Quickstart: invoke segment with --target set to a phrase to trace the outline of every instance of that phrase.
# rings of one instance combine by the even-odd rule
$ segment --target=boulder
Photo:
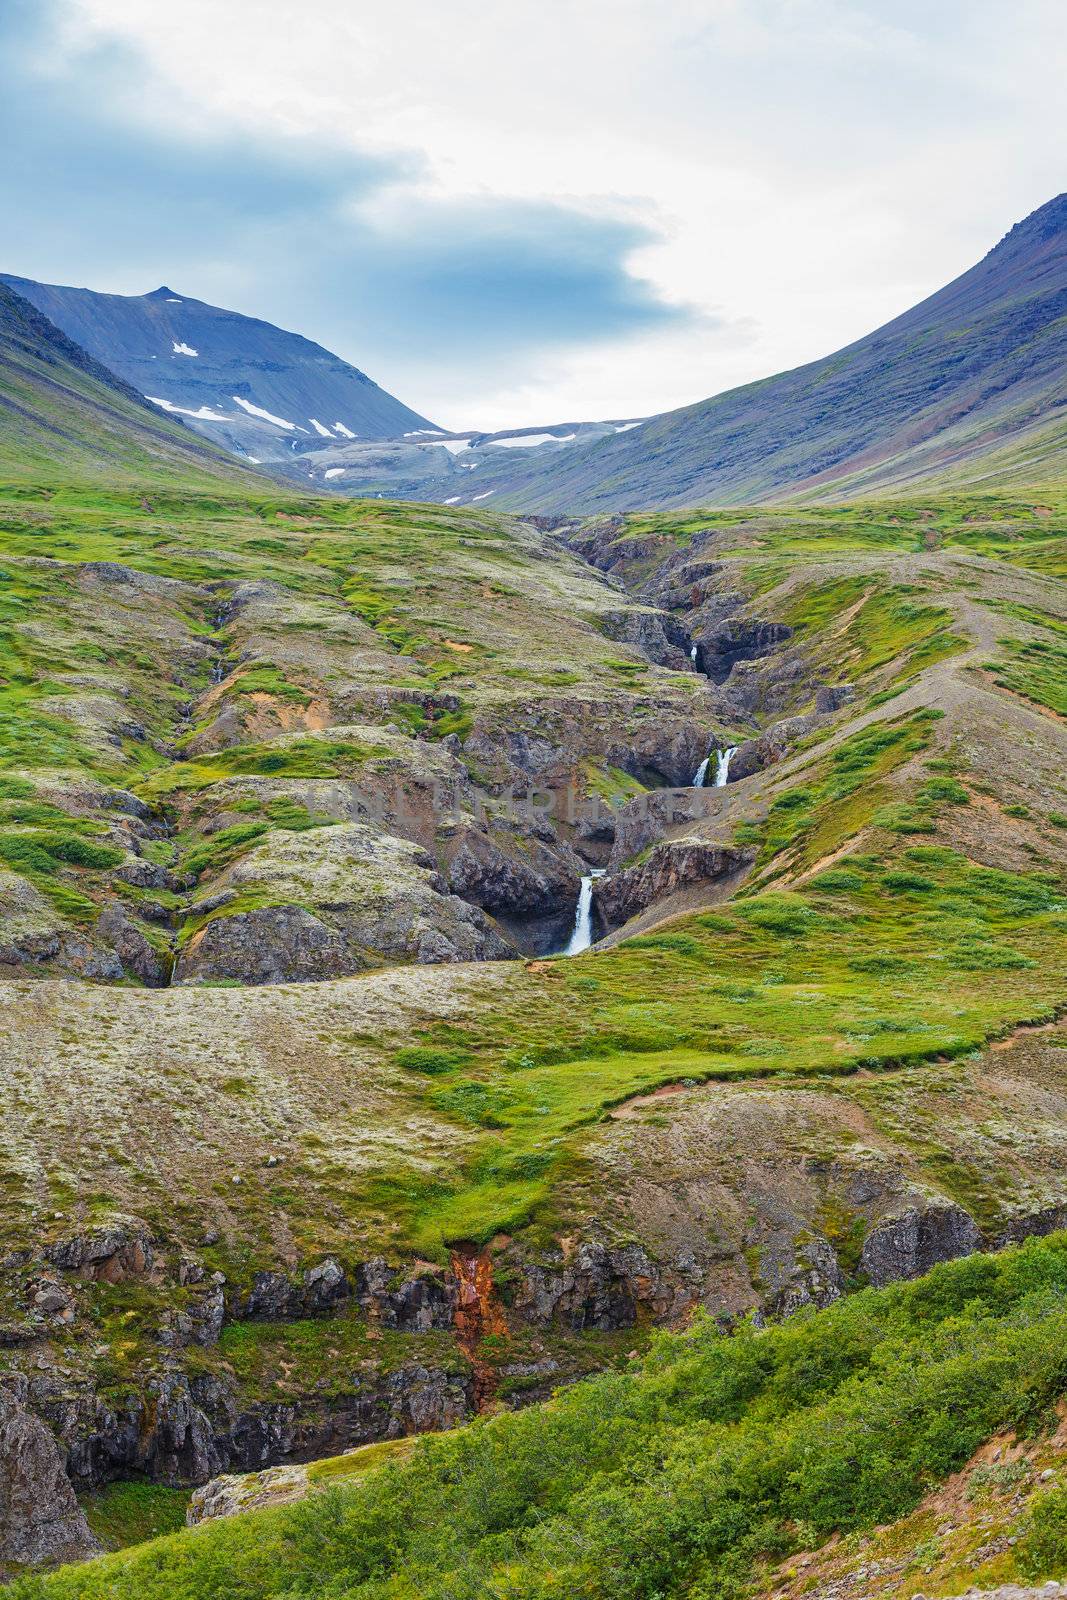
[[[922,1275],[939,1263],[967,1255],[982,1247],[982,1237],[972,1217],[962,1207],[950,1203],[908,1207],[905,1211],[881,1219],[868,1234],[862,1249],[861,1266],[873,1286],[880,1287],[892,1282]]]

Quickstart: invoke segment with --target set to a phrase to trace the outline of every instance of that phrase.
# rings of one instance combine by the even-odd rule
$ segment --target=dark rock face
[[[699,1280],[687,1287],[684,1282],[673,1282],[639,1245],[611,1248],[596,1240],[581,1243],[571,1260],[560,1259],[558,1265],[526,1265],[512,1308],[526,1321],[543,1327],[557,1321],[576,1331],[588,1329],[611,1330],[634,1326],[640,1309],[664,1318],[680,1311],[699,1297]]]
[[[732,760],[730,772],[732,780],[745,778],[774,765],[785,758],[796,744],[819,727],[824,717],[832,714],[848,701],[852,694],[851,685],[824,686],[816,691],[816,708],[814,712],[781,720],[751,740],[746,741],[738,747]]]
[[[714,820],[724,814],[724,800],[721,792],[713,788],[688,787],[655,792],[639,796],[619,809],[615,816],[612,850],[608,866],[610,872],[615,873],[648,847],[661,841],[669,830],[708,819]],[[705,750],[690,769],[691,773],[707,751]]]
[[[0,1564],[56,1563],[84,1559],[99,1552],[101,1547],[92,1534],[76,1500],[60,1448],[44,1424],[23,1405],[10,1388],[0,1385]]]
[[[545,916],[558,912],[573,901],[582,864],[572,852],[559,845],[554,849],[534,837],[530,839],[530,859],[525,860],[506,852],[489,836],[468,828],[451,857],[448,870],[449,886],[453,893],[493,913],[502,911],[512,915]]]
[[[821,1309],[830,1304],[845,1292],[845,1279],[832,1244],[824,1237],[816,1235],[798,1247],[787,1249],[778,1256],[772,1251],[760,1251],[760,1271],[768,1283],[765,1315],[777,1318],[788,1317],[809,1304]]]
[[[754,851],[737,847],[714,845],[700,839],[683,839],[665,841],[653,847],[648,859],[599,881],[594,888],[594,904],[601,918],[612,927],[618,927],[646,908],[688,886],[697,883],[734,883],[740,880],[754,859]]]
[[[869,1233],[863,1246],[861,1264],[871,1284],[879,1288],[890,1282],[917,1277],[939,1263],[969,1254],[982,1247],[982,1237],[973,1219],[960,1206],[948,1206],[923,1208],[911,1207],[899,1215],[882,1219]]]
[[[178,982],[212,979],[230,979],[249,984],[312,981],[352,975],[367,968],[367,959],[356,952],[349,953],[341,936],[308,911],[295,905],[260,908],[209,922],[177,965],[175,976]]]
[[[167,981],[169,964],[162,960],[148,939],[127,916],[120,905],[114,902],[103,909],[96,923],[96,935],[115,952],[126,974],[137,978],[148,987],[163,987]]]
[[[792,630],[784,624],[768,622],[755,619],[731,619],[700,635],[697,640],[697,665],[716,684],[724,683],[738,662],[752,660],[769,654],[779,645],[792,636]]]
[[[312,1459],[376,1440],[453,1427],[473,1414],[473,1397],[469,1379],[461,1373],[413,1361],[388,1373],[353,1371],[346,1393],[324,1400],[300,1399],[284,1404],[261,1402],[241,1407],[232,1381],[173,1372],[148,1380],[142,1392],[114,1407],[87,1387],[72,1393],[69,1386],[50,1378],[35,1379],[29,1390],[30,1403],[69,1447],[68,1470],[73,1481],[87,1487],[137,1473],[170,1485],[201,1483],[223,1471],[253,1471],[285,1459]]]
[[[55,1242],[45,1250],[46,1258],[57,1268],[99,1281],[118,1283],[132,1277],[139,1278],[153,1276],[158,1265],[150,1231],[139,1219],[117,1218],[107,1226]]]
[[[814,713],[782,720],[760,734],[757,738],[746,741],[738,747],[731,761],[731,778],[737,780],[748,777],[775,764],[786,756],[794,744],[817,728],[821,719]]]
[[[651,609],[639,611],[630,608],[602,616],[598,623],[607,638],[637,647],[650,660],[659,665],[685,671],[689,665],[686,634],[676,621],[664,612]]]

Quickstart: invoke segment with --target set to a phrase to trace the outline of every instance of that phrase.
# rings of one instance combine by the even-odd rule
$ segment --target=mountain
[[[302,441],[391,438],[433,425],[380,388],[362,372],[310,340],[267,323],[181,295],[166,286],[142,296],[124,296],[40,283],[2,274],[0,280],[16,290],[87,351],[156,404],[223,446],[266,464],[285,456]]]
[[[1067,196],[1063,193],[1018,224],[980,263],[923,302],[857,342],[819,361],[716,396],[576,449],[566,459],[525,465],[497,488],[496,502],[539,511],[591,512],[706,504],[729,505],[804,497],[835,499],[929,483],[968,483],[986,479],[1034,481],[1062,474],[1067,464]]]
[[[0,282],[0,470],[5,478],[86,477],[111,480],[134,476],[141,482],[177,475],[245,477],[237,465],[191,433],[180,421],[166,416],[67,337],[24,298]]]
[[[639,426],[640,422],[620,420],[588,423],[574,422],[488,433],[472,429],[454,433],[431,429],[414,430],[399,439],[371,441],[328,440],[301,441],[275,468],[298,481],[310,480],[351,495],[370,495],[467,505],[484,501],[514,480],[516,462],[552,463],[588,443]]]

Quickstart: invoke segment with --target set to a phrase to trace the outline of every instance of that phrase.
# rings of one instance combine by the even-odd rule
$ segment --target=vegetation
[[[682,1334],[659,1335],[645,1361],[558,1392],[552,1403],[482,1421],[454,1434],[423,1440],[410,1457],[288,1508],[230,1519],[48,1577],[17,1580],[11,1600],[190,1600],[266,1600],[315,1593],[347,1600],[440,1600],[487,1595],[535,1600],[562,1595],[621,1600],[676,1596],[699,1600],[745,1594],[764,1569],[796,1549],[901,1517],[1000,1428],[1037,1433],[1054,1421],[1054,1405],[1067,1384],[1067,1239],[1060,1234],[997,1257],[979,1256],[938,1268],[920,1282],[865,1293],[760,1333],[748,1326],[729,1338],[703,1319]],[[1019,1554],[1020,1567],[1034,1573],[1061,1570],[1061,1490]]]

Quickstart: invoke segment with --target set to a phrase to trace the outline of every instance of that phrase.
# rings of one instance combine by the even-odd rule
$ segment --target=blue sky
[[[8,155],[0,171],[0,269],[129,294],[170,286],[300,330],[354,361],[415,408],[457,426],[502,426],[661,410],[824,353],[882,321],[968,265],[1019,217],[1064,186],[1055,168],[1063,32],[1058,3],[945,0],[936,8],[895,0],[583,0],[512,0],[508,7],[414,0],[394,12],[333,0],[300,9],[278,0],[186,0],[176,8],[141,0],[0,0],[0,132]]]

